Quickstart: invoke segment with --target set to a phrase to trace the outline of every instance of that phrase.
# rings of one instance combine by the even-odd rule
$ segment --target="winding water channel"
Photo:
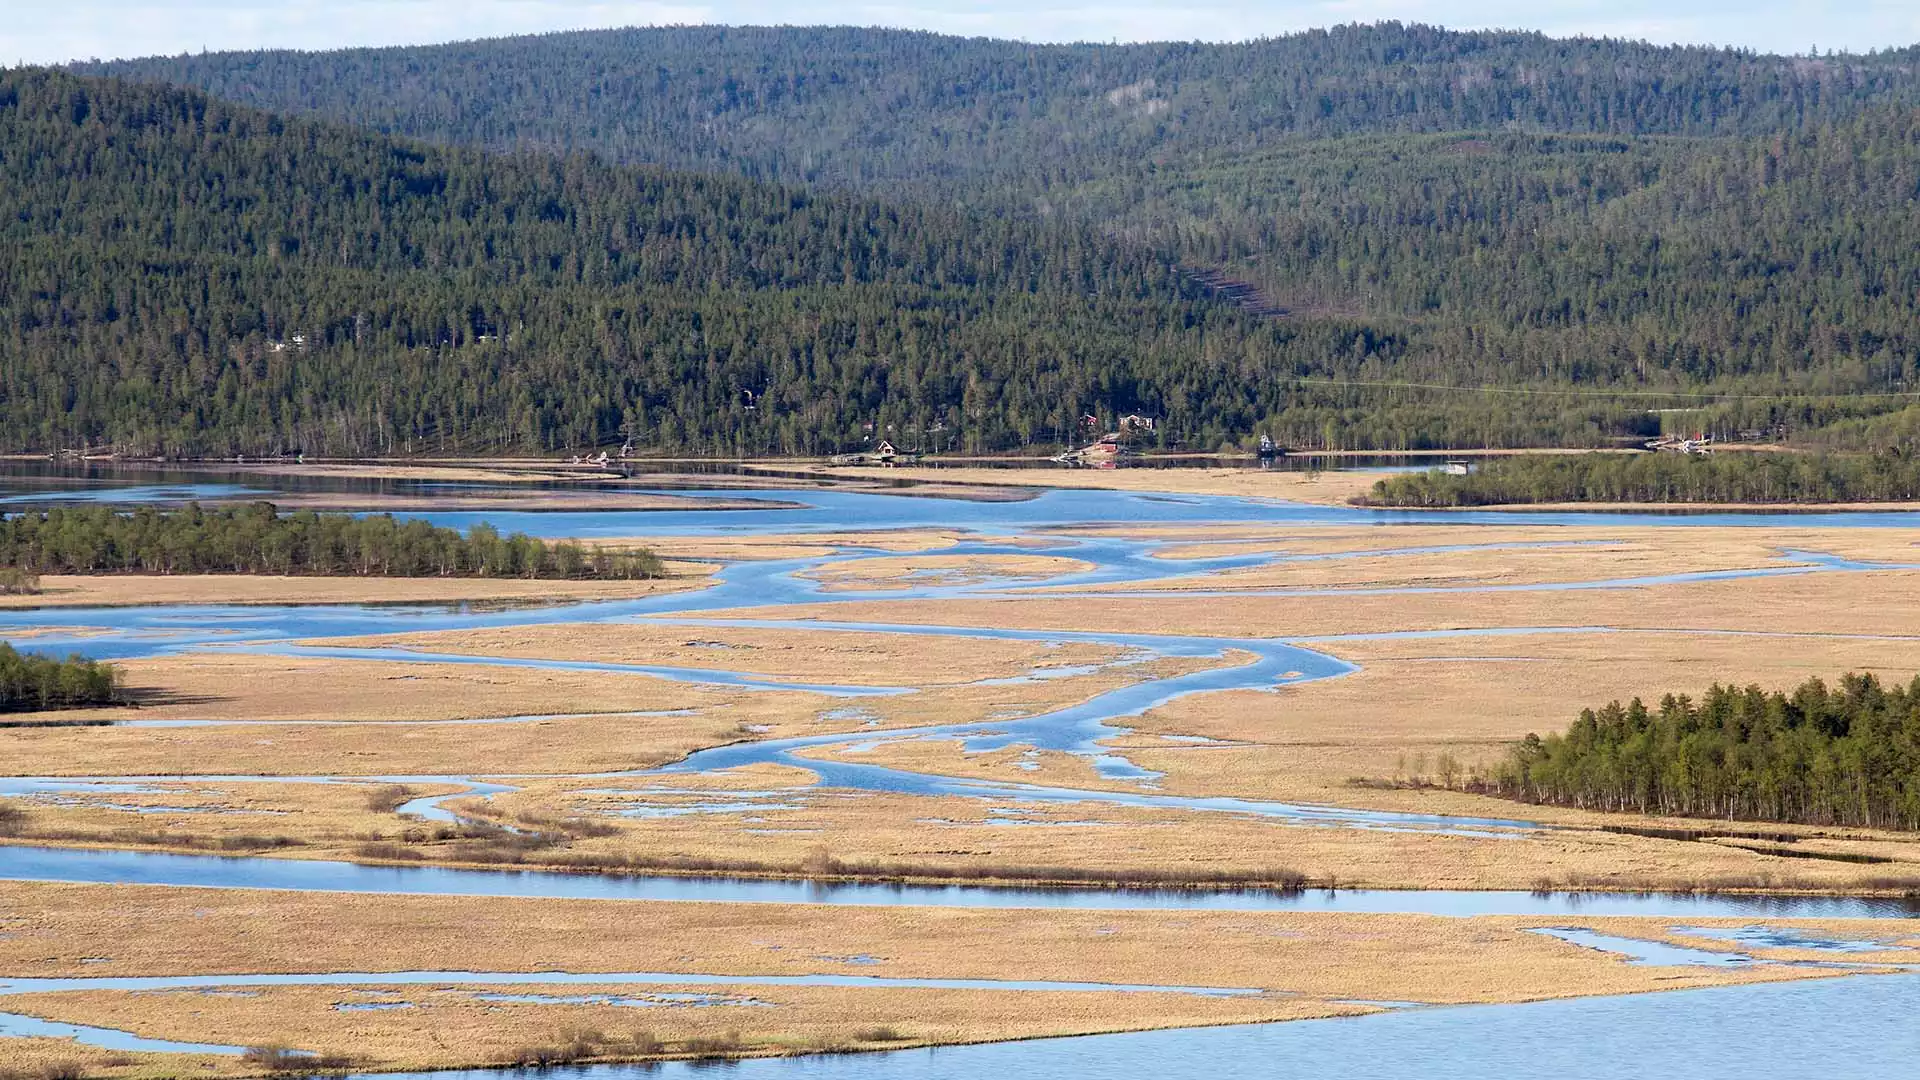
[[[1088,565],[1047,578],[828,591],[815,572],[895,553],[844,545],[821,557],[730,563],[708,589],[625,600],[483,610],[459,605],[204,605],[0,610],[0,637],[35,650],[117,659],[214,649],[406,663],[490,664],[633,673],[754,693],[809,693],[851,698],[915,693],[915,688],[811,683],[720,669],[525,659],[305,644],[315,638],[589,622],[751,627],[1107,645],[1117,668],[1165,658],[1213,661],[1199,671],[1129,682],[1076,705],[1027,716],[909,729],[877,729],[713,747],[661,768],[567,777],[687,776],[770,762],[815,772],[819,788],[972,797],[1002,803],[1109,805],[1261,817],[1278,827],[1419,830],[1498,838],[1551,828],[1522,818],[1471,818],[1163,794],[1147,771],[1102,742],[1127,731],[1125,720],[1188,694],[1271,688],[1348,674],[1356,668],[1310,648],[1333,638],[1213,637],[752,618],[799,604],[989,596],[1127,586],[1124,596],[1155,595],[1179,578],[1291,559],[1369,558],[1514,545],[1471,544],[1475,525],[1759,525],[1920,528],[1919,514],[1668,515],[1491,513],[1449,515],[1468,543],[1396,548],[1389,528],[1376,549],[1325,556],[1239,555],[1175,560],[1154,555],[1168,543],[1048,532],[1042,549],[1029,544],[1035,532],[1067,526],[1433,522],[1433,517],[1224,498],[1057,491],[1020,501],[986,502],[814,489],[679,492],[695,498],[776,500],[787,508],[581,513],[458,512],[412,515],[462,529],[479,521],[544,537],[725,536],[923,529],[966,530],[972,537],[939,555],[1055,555]],[[1214,1077],[1206,1061],[1268,1062],[1240,1074],[1439,1077],[1494,1072],[1504,1076],[1796,1075],[1780,1068],[1815,1039],[1778,1046],[1782,1015],[1858,1052],[1841,1067],[1823,1057],[1825,1076],[1893,1076],[1920,1051],[1920,977],[1889,975],[1629,998],[1427,1010],[1351,1019],[1101,1037],[872,1056],[749,1062],[734,1067],[743,1078],[937,1078],[1012,1075]],[[853,905],[945,905],[1016,908],[1248,910],[1544,915],[1915,917],[1920,904],[1852,898],[1350,890],[1287,893],[1245,890],[1030,889],[518,872],[0,846],[0,879],[404,894]],[[944,776],[799,753],[921,737],[961,738],[970,752],[1019,745],[1080,755],[1125,790],[1089,790]],[[143,792],[191,782],[452,783],[463,789],[402,807],[421,818],[451,820],[443,801],[512,791],[523,775],[0,777],[0,794],[37,798]],[[1620,588],[1751,576],[1870,573],[1894,567],[1786,551],[1776,566],[1562,585],[1507,585],[1367,590],[1369,594]],[[254,986],[274,978],[482,983],[540,981],[527,975],[429,972],[416,975],[228,976],[186,984]],[[154,1049],[153,1040],[0,1013],[0,1034],[57,1034],[125,1049]],[[552,980],[778,985],[779,979],[604,972]],[[0,996],[69,989],[76,980],[0,979]],[[1623,1024],[1641,1041],[1631,1055],[1606,1050]],[[1508,632],[1609,633],[1609,627],[1513,627]],[[577,1074],[610,1080],[644,1075],[633,1068],[600,1067]],[[108,487],[78,493],[90,499],[151,496]],[[151,726],[297,722],[163,720]],[[511,723],[544,718],[524,715],[434,723]],[[647,1077],[692,1075],[684,1066],[646,1069]],[[492,1073],[440,1073],[436,1080],[482,1080]],[[1727,1039],[1683,1037],[1705,1025]],[[1269,590],[1232,595],[1299,595],[1312,590]],[[1693,1047],[1720,1042],[1710,1062]]]

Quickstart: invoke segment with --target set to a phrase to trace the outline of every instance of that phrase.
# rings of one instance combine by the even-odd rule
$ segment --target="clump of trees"
[[[6,643],[0,643],[0,712],[82,707],[113,703],[117,698],[119,676],[116,668],[75,655],[63,660],[19,652]]]
[[[1594,810],[1848,826],[1920,829],[1920,676],[1906,686],[1886,687],[1872,674],[1847,674],[1835,688],[1815,678],[1786,693],[1716,685],[1698,700],[1668,694],[1653,711],[1638,700],[1585,711],[1564,735],[1527,736],[1489,778],[1494,790],[1509,797]]]
[[[1486,461],[1465,477],[1433,471],[1404,474],[1379,481],[1361,501],[1370,505],[1433,508],[1557,502],[1726,503],[1778,504],[1920,500],[1920,460],[1898,452],[1854,455],[1744,452],[1713,455],[1645,454],[1527,455]]]
[[[28,570],[17,567],[0,568],[0,595],[33,595],[40,593],[40,584],[38,575]]]
[[[230,573],[419,577],[423,576],[625,580],[663,577],[663,563],[649,550],[588,549],[570,542],[549,543],[520,533],[504,536],[484,523],[465,534],[418,520],[398,521],[389,514],[361,516],[303,510],[283,515],[272,503],[260,502],[241,507],[205,509],[196,504],[168,512],[145,506],[127,514],[108,507],[62,508],[0,516],[0,565],[27,573]]]

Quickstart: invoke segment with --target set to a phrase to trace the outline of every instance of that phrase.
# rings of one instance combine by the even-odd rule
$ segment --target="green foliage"
[[[465,535],[415,519],[399,523],[390,515],[357,516],[304,510],[282,515],[270,502],[208,511],[195,504],[174,512],[145,507],[124,514],[108,507],[62,508],[0,516],[0,565],[38,573],[233,573],[316,575],[641,579],[663,576],[661,560],[647,550],[585,549],[571,542],[549,543],[519,533],[503,537],[488,524],[476,525]]]
[[[1260,431],[1302,450],[1603,445],[1658,432],[1668,392],[1719,395],[1694,417],[1703,430],[1873,447],[1901,443],[1920,423],[1885,419],[1920,380],[1920,110],[1915,51],[1811,59],[1383,23],[1232,45],[1049,46],[854,29],[694,27],[562,34],[417,48],[198,55],[82,67],[470,149],[435,148],[164,90],[21,70],[0,82],[0,446],[48,450],[103,443],[134,453],[542,454],[634,440],[643,451],[728,455],[834,453],[886,433],[905,449],[986,452],[1062,444],[1084,411],[1157,415],[1161,440],[1195,450],[1249,444]],[[747,180],[616,167],[605,160],[702,169]]]
[[[1630,454],[1528,455],[1485,460],[1466,476],[1448,475],[1436,470],[1398,475],[1379,481],[1362,502],[1380,506],[1437,508],[1561,502],[1709,503],[1782,503],[1887,502],[1920,499],[1920,460],[1900,454],[1857,455],[1753,452],[1731,452],[1708,455],[1660,453]]]
[[[220,104],[194,94],[20,69],[0,77],[0,322],[0,441],[44,449],[101,441],[138,453],[546,452],[619,440],[623,425],[645,446],[716,453],[821,452],[858,442],[868,422],[912,446],[940,428],[981,449],[1061,439],[1083,410],[1181,412],[1189,432],[1248,426],[1277,403],[1278,344],[1293,336],[1204,300],[1167,260],[1078,229],[810,194],[743,181],[614,168],[585,159],[492,158],[470,151],[433,149]],[[1314,333],[1297,346],[1311,356],[1346,335]]]
[[[0,595],[34,595],[40,592],[39,576],[32,571],[19,567],[0,567]]]
[[[381,131],[512,150],[593,151],[615,160],[727,172],[791,182],[899,186],[982,202],[1005,192],[1040,200],[1053,184],[1113,175],[1139,163],[1265,149],[1305,137],[1498,129],[1618,134],[1751,135],[1845,117],[1867,101],[1920,101],[1913,51],[1813,59],[1500,31],[1462,33],[1390,22],[1227,44],[1048,45],[857,28],[683,27],[582,32],[405,48],[217,53],[81,65],[88,72],[194,86],[226,99],[271,109],[315,113]]]
[[[85,659],[77,655],[61,660],[16,651],[11,645],[0,641],[0,711],[31,711],[108,704],[116,699],[118,672],[112,666]]]
[[[1920,276],[1920,110],[1875,107],[1842,122],[1755,138],[1682,139],[1469,134],[1328,140],[1258,155],[1152,168],[1054,196],[1063,209],[1124,227],[1252,287],[1264,305],[1302,319],[1341,316],[1397,327],[1421,344],[1396,371],[1398,378],[1472,385],[1538,381],[1595,386],[1701,386],[1772,393],[1791,385],[1833,393],[1904,391],[1920,381],[1920,337],[1912,317]],[[1837,418],[1762,403],[1720,408],[1698,420],[1711,430],[1796,431]],[[1515,399],[1509,410],[1531,414],[1531,403]]]
[[[1836,825],[1920,829],[1920,679],[1905,687],[1884,688],[1874,676],[1849,674],[1833,690],[1814,678],[1788,694],[1715,685],[1700,701],[1668,695],[1654,713],[1637,700],[1584,711],[1565,735],[1527,736],[1493,778],[1496,789],[1512,797],[1599,810]]]

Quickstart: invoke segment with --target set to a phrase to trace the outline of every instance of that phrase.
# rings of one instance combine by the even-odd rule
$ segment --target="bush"
[[[267,1044],[248,1048],[242,1055],[242,1061],[250,1066],[274,1072],[285,1072],[310,1069],[315,1062],[312,1056],[281,1045]]]
[[[686,1039],[682,1044],[682,1051],[695,1057],[723,1057],[738,1053],[743,1047],[741,1036],[735,1031],[729,1031],[717,1036]]]
[[[368,793],[366,804],[369,810],[376,813],[392,813],[414,797],[413,789],[403,784],[393,784],[380,787]]]

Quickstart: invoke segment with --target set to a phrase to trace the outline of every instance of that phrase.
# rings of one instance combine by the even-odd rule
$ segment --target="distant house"
[[[1157,418],[1135,414],[1129,414],[1120,418],[1119,429],[1124,432],[1154,432],[1157,427]]]

